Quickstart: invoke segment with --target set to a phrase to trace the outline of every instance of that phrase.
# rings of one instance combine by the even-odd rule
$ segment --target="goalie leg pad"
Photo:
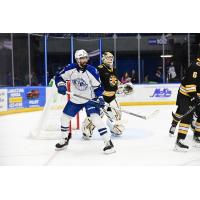
[[[110,112],[111,112],[112,112],[112,116],[111,113],[110,114],[110,115],[114,121],[115,119],[116,121],[121,120],[122,114],[120,110],[118,110],[111,108]],[[115,107],[120,109],[120,106],[116,100],[115,98],[111,103],[110,101],[110,106]]]
[[[108,119],[107,122],[107,124],[112,134],[112,135],[118,137],[116,136],[121,136],[124,131],[125,128],[124,125],[122,125],[120,121],[112,122]]]
[[[95,130],[95,125],[93,124],[91,119],[89,118],[91,117],[86,117],[82,124],[81,128],[83,136],[84,137],[82,138],[87,140],[91,138],[93,133],[94,128]]]
[[[118,110],[111,108],[106,109],[108,110],[104,110],[107,117],[108,117],[107,124],[110,129],[110,130],[112,134],[112,135],[116,136],[120,136],[123,132],[125,128],[122,124],[121,118],[122,116],[122,114],[120,110]],[[113,107],[121,108],[120,107],[118,103],[115,98],[115,100],[114,100],[109,104]]]

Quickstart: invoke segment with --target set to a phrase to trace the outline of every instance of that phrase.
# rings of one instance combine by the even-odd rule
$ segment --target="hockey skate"
[[[184,140],[182,139],[177,139],[174,150],[180,152],[187,152],[189,150],[189,146],[188,146],[184,144]]]
[[[55,150],[57,151],[62,150],[67,148],[69,142],[69,138],[67,137],[62,139],[59,141],[60,142],[55,145]]]
[[[107,141],[109,142],[105,142],[105,146],[103,150],[104,153],[107,154],[115,153],[116,152],[114,148],[114,146],[111,140]]]

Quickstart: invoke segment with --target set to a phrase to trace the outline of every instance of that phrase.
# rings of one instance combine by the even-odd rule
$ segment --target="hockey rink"
[[[160,111],[154,118],[147,120],[143,120],[123,113],[123,119],[126,128],[124,134],[120,137],[111,137],[115,146],[116,154],[104,155],[102,151],[104,146],[102,140],[96,130],[92,139],[88,141],[81,139],[81,130],[74,131],[72,138],[67,149],[60,151],[55,151],[54,146],[57,140],[42,140],[32,139],[30,136],[30,132],[41,115],[41,111],[29,113],[24,113],[2,116],[0,116],[0,165],[58,165],[56,166],[65,165],[73,166],[88,165],[139,165],[145,166],[148,165],[200,165],[200,149],[192,147],[192,135],[190,131],[186,141],[190,146],[190,151],[186,153],[177,152],[173,151],[175,141],[176,137],[169,137],[168,131],[171,121],[171,112],[175,110],[175,106],[135,106],[131,107],[123,107],[123,108],[136,113],[147,114],[157,109]],[[81,112],[81,120],[85,116],[84,112]]]

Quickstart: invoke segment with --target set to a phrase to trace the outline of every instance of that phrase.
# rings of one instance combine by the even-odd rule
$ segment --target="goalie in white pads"
[[[99,72],[103,88],[104,88],[103,97],[106,103],[113,107],[119,108],[119,109],[115,109],[108,107],[104,107],[101,111],[101,116],[103,117],[104,113],[107,117],[107,124],[113,136],[119,136],[123,133],[124,129],[124,125],[123,125],[121,120],[122,114],[120,110],[120,107],[117,101],[116,100],[116,93],[118,89],[118,87],[120,83],[116,75],[115,69],[113,66],[114,56],[109,52],[105,52],[102,57],[102,64],[97,67],[97,68]],[[95,126],[92,122],[89,116],[87,116],[83,122],[82,126],[83,138],[84,139],[90,139],[92,136]],[[125,93],[124,92],[125,87],[123,85],[123,90],[121,85],[121,92]]]
[[[104,141],[105,145],[103,151],[106,153],[111,153],[115,152],[113,143],[110,138],[110,134],[107,129],[100,115],[100,108],[103,108],[105,104],[104,100],[102,96],[103,91],[98,71],[97,72],[96,68],[88,64],[87,63],[89,58],[88,53],[84,50],[77,50],[75,54],[75,58],[77,63],[70,64],[63,69],[60,73],[56,75],[55,79],[56,85],[60,94],[66,95],[67,90],[66,86],[66,82],[68,79],[71,83],[71,92],[98,102],[99,103],[94,103],[93,101],[89,101],[82,98],[76,97],[72,95],[71,99],[67,103],[63,111],[61,118],[61,138],[60,142],[56,144],[56,150],[65,148],[68,144],[69,138],[70,137],[69,130],[69,123],[72,117],[73,117],[83,108],[85,108],[87,114],[90,118],[92,122],[97,128]]]

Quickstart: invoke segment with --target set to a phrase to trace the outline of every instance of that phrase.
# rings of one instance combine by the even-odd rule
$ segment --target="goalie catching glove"
[[[134,91],[134,87],[132,83],[124,83],[126,84],[122,84],[118,86],[117,95],[122,96],[124,96],[132,94]]]

